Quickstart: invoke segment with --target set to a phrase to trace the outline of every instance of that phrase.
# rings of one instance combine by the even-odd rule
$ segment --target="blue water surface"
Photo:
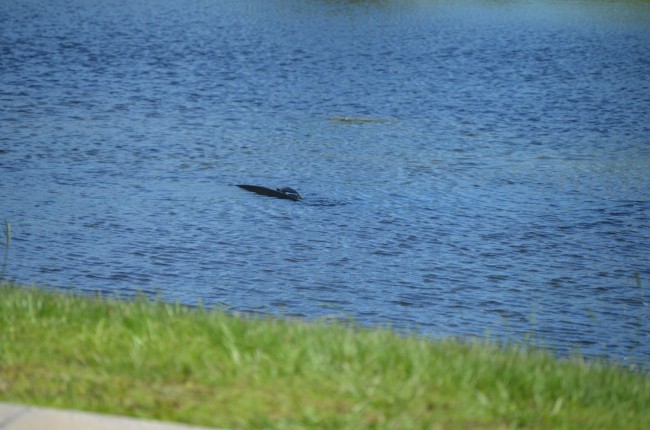
[[[64,1],[5,1],[0,8],[0,219],[11,226],[11,241],[0,248],[1,277],[19,282],[127,295],[141,292],[184,303],[224,307],[232,311],[308,318],[340,318],[432,336],[484,336],[551,347],[562,356],[574,352],[648,366],[650,354],[650,4],[641,2],[469,1],[140,0]],[[242,183],[296,188],[306,197],[299,203],[259,196],[233,186]]]

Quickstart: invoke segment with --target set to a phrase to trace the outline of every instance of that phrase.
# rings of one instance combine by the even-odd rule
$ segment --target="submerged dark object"
[[[289,187],[278,188],[276,189],[272,189],[265,187],[253,185],[236,185],[245,190],[253,192],[261,195],[283,199],[286,199],[294,201],[298,201],[304,198],[295,190]]]

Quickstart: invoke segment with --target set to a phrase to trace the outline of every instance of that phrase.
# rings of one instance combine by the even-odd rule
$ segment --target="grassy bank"
[[[466,344],[450,341],[436,342],[398,336],[388,331],[353,328],[340,325],[252,319],[143,300],[132,302],[86,298],[0,284],[0,400],[129,415],[235,429],[290,428],[392,428],[397,429],[464,428],[480,429],[523,428],[627,428],[645,428],[650,419],[650,377],[606,365],[557,360],[545,353],[507,350],[484,344]]]

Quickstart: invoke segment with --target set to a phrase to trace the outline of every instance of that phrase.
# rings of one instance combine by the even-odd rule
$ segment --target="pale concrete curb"
[[[0,403],[0,430],[217,430],[202,427],[133,418],[122,417],[83,412],[36,407],[4,403]]]

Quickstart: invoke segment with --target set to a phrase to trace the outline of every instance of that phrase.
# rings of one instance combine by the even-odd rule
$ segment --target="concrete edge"
[[[0,403],[0,430],[133,430],[216,430],[218,429],[135,418],[108,415],[95,413],[29,406],[9,403]]]

